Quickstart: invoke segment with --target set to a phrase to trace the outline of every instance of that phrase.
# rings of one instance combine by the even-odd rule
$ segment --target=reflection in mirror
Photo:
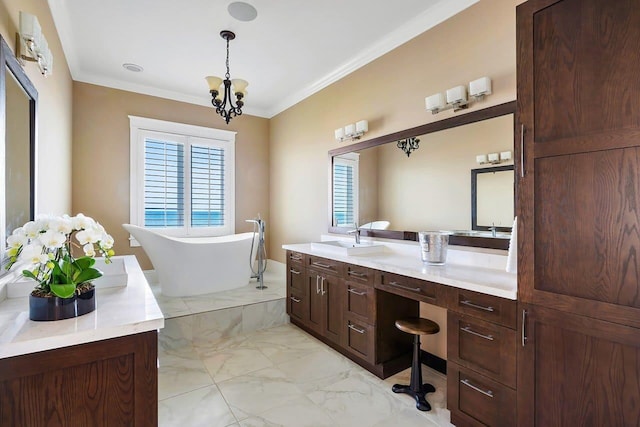
[[[0,259],[4,260],[5,239],[15,228],[34,218],[35,204],[35,168],[37,91],[8,46],[5,40],[0,35],[0,63],[4,68],[0,73],[0,154]],[[0,275],[6,272],[0,268]]]
[[[514,218],[514,169],[512,165],[471,170],[472,190],[472,230],[510,231]]]
[[[11,107],[6,109],[5,148],[5,182],[6,194],[5,198],[6,214],[5,235],[7,236],[16,228],[22,225],[31,219],[30,174],[30,122],[29,106],[30,98],[8,68],[5,75],[6,105]]]
[[[419,136],[420,148],[409,157],[394,144],[385,144],[333,157],[333,227],[353,227],[354,221],[360,224],[376,221],[388,221],[392,230],[471,230],[471,189],[469,185],[469,171],[476,166],[476,154],[510,150],[513,145],[513,114]],[[511,216],[509,227],[513,220],[513,208],[504,215]],[[492,191],[481,192],[481,197],[490,196]],[[513,207],[513,190],[508,193]],[[513,189],[513,174],[509,188]],[[491,201],[480,201],[483,206]]]
[[[513,101],[419,126],[369,140],[331,150],[331,189],[329,215],[330,232],[345,233],[356,224],[379,224],[383,220],[386,228],[362,227],[363,235],[417,241],[417,232],[428,230],[466,230],[470,232],[451,236],[450,244],[506,249],[504,242],[493,242],[491,233],[472,231],[472,208],[469,172],[477,166],[476,155],[513,150],[513,138],[515,101]],[[408,156],[397,145],[397,141],[413,137],[420,139],[420,146]],[[514,208],[505,207],[505,214],[487,224],[505,222],[507,215],[511,218],[507,228],[499,230],[511,230]],[[348,161],[356,164],[349,169],[344,163]],[[494,193],[482,191],[480,198]],[[492,202],[478,201],[481,206]],[[492,217],[498,213],[488,213]]]

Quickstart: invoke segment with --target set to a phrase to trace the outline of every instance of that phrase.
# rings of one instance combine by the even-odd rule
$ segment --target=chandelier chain
[[[228,81],[230,79],[229,60],[229,38],[226,38],[226,72],[225,77]]]

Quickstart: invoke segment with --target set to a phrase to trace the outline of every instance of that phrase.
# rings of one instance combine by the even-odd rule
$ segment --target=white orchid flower
[[[25,234],[29,239],[33,239],[37,237],[40,233],[40,231],[37,225],[34,221],[29,221],[23,226],[23,230]]]
[[[72,222],[73,229],[78,230],[85,230],[91,228],[95,226],[95,220],[89,217],[87,217],[81,213],[75,216],[76,217],[71,218]]]
[[[19,258],[32,264],[40,264],[41,259],[41,255],[43,255],[43,248],[40,244],[31,244],[24,246]],[[47,259],[48,262],[48,255],[44,254]]]
[[[48,226],[49,230],[53,230],[65,234],[69,234],[73,231],[71,219],[62,217],[58,217],[56,218],[52,218],[49,222]]]
[[[28,243],[28,238],[24,235],[17,235],[13,234],[7,238],[7,243],[8,247],[13,248],[19,248],[24,245]]]
[[[12,235],[21,236],[26,236],[26,235],[25,231],[23,227],[17,227],[17,228],[13,230]]]
[[[112,236],[108,234],[103,234],[100,240],[101,244],[101,247],[106,250],[111,249],[112,249],[114,244],[114,240]]]
[[[36,226],[40,232],[49,230],[49,224],[55,217],[46,214],[42,214],[37,217],[35,221]]]
[[[95,249],[93,244],[89,243],[87,243],[87,244],[83,246],[83,250],[86,256],[93,257],[96,255]]]
[[[65,234],[59,232],[54,230],[49,230],[39,236],[39,239],[42,244],[49,249],[54,249],[61,248],[65,242],[66,238]]]
[[[88,243],[96,243],[100,240],[101,236],[95,229],[89,228],[76,233],[76,238],[81,245],[85,245]]]

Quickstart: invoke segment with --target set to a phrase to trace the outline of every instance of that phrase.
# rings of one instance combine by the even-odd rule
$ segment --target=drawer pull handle
[[[461,383],[470,388],[482,394],[491,398],[495,397],[494,396],[492,391],[490,390],[486,390],[486,391],[474,385],[467,379],[462,379],[464,380],[460,380]]]
[[[324,285],[325,279],[323,276],[321,279],[321,295],[325,295],[326,291],[325,292]]]
[[[414,288],[402,285],[394,281],[392,281],[388,284],[402,289],[403,289],[415,292],[420,292],[421,290],[421,288],[417,287],[418,288]]]
[[[360,296],[364,296],[368,293],[366,292],[359,292],[351,288],[349,288],[348,291],[349,292],[356,295]]]
[[[319,280],[320,282],[320,277],[318,274],[316,277],[316,293],[319,294],[320,292],[320,285]]]
[[[292,255],[291,257],[290,255],[290,259],[295,261],[299,261],[302,260],[302,256],[296,256]]]
[[[296,298],[292,296],[290,298],[293,302],[298,303],[302,302],[301,301],[301,300]]]
[[[300,271],[294,270],[295,269],[290,269],[290,273],[298,275],[300,274]]]
[[[312,266],[313,265],[323,268],[332,268],[332,265],[322,263],[318,262],[312,262]]]
[[[493,312],[495,311],[493,307],[487,307],[475,304],[468,300],[464,300],[459,303],[470,307],[473,308],[489,312]]]
[[[348,329],[349,328],[360,334],[364,334],[365,332],[365,330],[359,329],[354,326],[353,325],[349,323],[348,325]]]
[[[362,278],[366,277],[366,274],[360,273],[353,271],[349,270],[351,271],[348,271],[348,274],[352,276]]]
[[[495,338],[491,335],[485,335],[478,332],[474,331],[468,326],[464,327],[461,327],[460,330],[468,333],[482,338],[488,340],[493,341],[494,339]]]

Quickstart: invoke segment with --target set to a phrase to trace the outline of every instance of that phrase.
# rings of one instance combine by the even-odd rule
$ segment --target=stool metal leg
[[[420,336],[416,334],[414,337],[414,346],[410,385],[404,385],[396,384],[392,386],[392,391],[396,393],[403,393],[408,394],[414,397],[416,401],[416,408],[422,411],[430,411],[431,407],[425,398],[426,393],[436,392],[432,384],[423,384],[422,379],[420,355]]]

